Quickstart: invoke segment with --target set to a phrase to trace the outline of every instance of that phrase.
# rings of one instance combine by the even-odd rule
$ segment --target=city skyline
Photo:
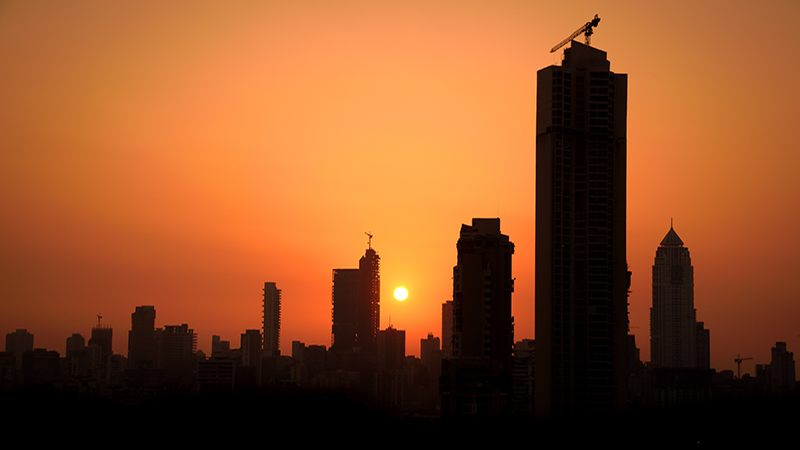
[[[695,302],[711,335],[711,367],[734,370],[737,354],[765,362],[776,340],[797,348],[797,240],[792,238],[799,214],[793,206],[800,187],[794,106],[800,99],[800,88],[791,81],[800,63],[790,57],[800,46],[791,22],[800,6],[787,2],[752,5],[683,2],[669,9],[613,2],[558,5],[448,3],[397,5],[298,5],[284,1],[265,5],[103,5],[83,3],[42,5],[8,1],[0,9],[0,133],[5,145],[0,185],[4,243],[0,290],[0,324],[4,333],[27,328],[38,346],[64,352],[66,339],[77,332],[87,338],[98,314],[115,331],[114,353],[124,353],[131,312],[139,305],[155,305],[158,326],[188,323],[198,334],[198,348],[209,354],[212,334],[235,343],[246,329],[260,329],[263,281],[275,281],[282,290],[281,354],[290,354],[292,340],[330,346],[330,270],[351,265],[368,244],[363,232],[370,231],[382,257],[380,326],[406,330],[408,354],[418,354],[417,341],[441,329],[441,304],[452,297],[453,234],[472,217],[499,217],[515,246],[513,311],[516,341],[534,337],[534,183],[536,70],[561,61],[548,50],[596,13],[602,18],[591,45],[609,53],[615,71],[630,74],[628,136],[628,260],[632,273],[630,321],[644,360],[649,360],[649,316],[653,251],[671,217],[695,255]],[[401,284],[410,290],[406,302],[394,302],[391,292]],[[742,373],[755,374],[755,364],[743,364]],[[756,244],[738,245],[743,237],[755,238]]]

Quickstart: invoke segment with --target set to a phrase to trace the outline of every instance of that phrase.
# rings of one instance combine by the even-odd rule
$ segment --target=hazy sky
[[[428,1],[350,1],[200,2],[194,1],[0,2],[0,243],[0,333],[25,328],[35,336],[34,346],[64,351],[66,338],[77,332],[88,338],[98,313],[114,330],[114,352],[126,354],[130,315],[138,305],[155,305],[157,326],[186,323],[198,333],[198,347],[208,353],[214,333],[237,347],[243,331],[261,327],[261,288],[272,280],[283,290],[281,349],[290,355],[291,340],[330,345],[332,269],[356,267],[367,246],[367,231],[381,258],[381,325],[407,330],[407,353],[419,355],[419,340],[430,332],[441,336],[441,304],[452,297],[452,274],[459,228],[474,217],[501,217],[501,229],[515,244],[515,339],[533,338],[535,103],[537,70],[560,61],[549,49],[598,13],[601,19],[591,44],[607,52],[613,72],[628,73],[628,258],[633,274],[630,319],[643,360],[648,361],[652,266],[656,249],[674,219],[675,229],[690,250],[694,266],[696,315],[711,331],[712,367],[733,370],[736,354],[755,358],[741,367],[752,374],[755,363],[768,363],[773,343],[786,340],[789,351],[800,352],[800,237],[800,164],[799,1],[678,1],[659,6],[618,1]],[[397,302],[390,293],[401,284],[409,289],[409,300]]]

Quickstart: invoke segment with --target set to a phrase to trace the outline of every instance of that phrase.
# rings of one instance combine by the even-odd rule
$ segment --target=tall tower
[[[379,325],[380,303],[380,258],[370,244],[364,256],[360,258],[359,265],[360,280],[359,285],[357,343],[362,349],[372,352],[376,350],[376,342]]]
[[[358,287],[359,283],[359,269],[334,269],[332,283],[332,343],[331,350],[336,351],[352,350],[356,345]]]
[[[442,414],[447,415],[496,415],[506,413],[510,411],[513,341],[513,321],[511,303],[514,284],[511,265],[514,246],[507,236],[500,233],[500,219],[473,219],[472,225],[462,225],[457,246],[457,264],[454,269],[453,296],[452,358],[442,362],[441,392],[442,396]]]
[[[605,52],[573,40],[565,51],[561,66],[553,65],[540,70],[537,79],[535,322],[536,414],[544,417],[580,413],[625,411],[627,383],[627,299],[628,277],[626,261],[626,133],[627,75],[612,72]]]
[[[375,354],[376,348],[376,342],[379,325],[380,291],[380,258],[371,246],[371,234],[370,243],[365,255],[360,258],[358,269],[333,269],[332,312],[332,351],[348,351],[359,348],[363,351]]]
[[[267,281],[264,285],[263,294],[263,354],[266,356],[280,356],[279,342],[280,336],[280,316],[281,290],[276,288],[276,283]]]
[[[132,314],[132,324],[128,340],[128,365],[130,369],[136,369],[155,368],[156,356],[155,323],[156,312],[154,306],[138,306]]]
[[[693,270],[689,251],[671,226],[656,252],[655,260],[652,270],[652,305],[650,318],[651,338],[651,362],[654,367],[675,368],[698,368],[698,351],[696,312],[694,305]]]
[[[513,346],[513,321],[511,313],[511,300],[513,289],[513,282],[511,270],[511,258],[514,251],[514,245],[507,236],[500,233],[500,219],[473,219],[472,226],[462,225],[457,247],[458,253],[458,264],[454,270],[453,319],[453,358],[473,357],[489,359],[502,363],[504,370],[511,370]]]

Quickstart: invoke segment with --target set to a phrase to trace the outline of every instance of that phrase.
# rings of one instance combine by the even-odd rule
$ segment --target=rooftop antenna
[[[373,236],[370,232],[365,232],[369,239],[368,240],[368,248],[371,249],[371,240]]]
[[[102,316],[99,314],[97,314],[98,324],[98,328],[101,328],[101,322]]]
[[[586,45],[590,45],[590,38],[593,33],[593,28],[598,26],[600,19],[597,14],[594,17],[594,19],[588,22],[574,32],[568,37],[552,48],[550,52],[552,53],[556,51],[571,41],[580,34],[584,34],[585,38]]]

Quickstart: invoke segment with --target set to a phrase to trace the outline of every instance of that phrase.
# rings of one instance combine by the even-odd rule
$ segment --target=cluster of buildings
[[[332,344],[329,348],[292,341],[292,356],[279,354],[281,290],[271,281],[263,286],[263,329],[244,331],[238,350],[215,335],[210,356],[196,350],[196,335],[186,324],[155,328],[155,307],[138,306],[132,316],[127,359],[111,352],[112,330],[98,323],[87,345],[77,333],[68,339],[66,356],[33,347],[33,337],[23,329],[7,335],[5,353],[0,354],[0,382],[5,390],[13,385],[38,386],[54,383],[89,396],[106,391],[149,396],[161,393],[313,392],[341,394],[390,411],[431,413],[444,417],[517,415],[545,417],[617,413],[640,407],[669,407],[710,401],[716,384],[725,385],[737,377],[710,368],[710,332],[697,317],[694,302],[694,275],[689,252],[672,226],[658,247],[653,265],[650,350],[651,362],[643,364],[629,329],[628,306],[631,276],[626,259],[626,141],[627,75],[612,72],[605,52],[574,41],[564,53],[563,63],[539,70],[537,90],[535,340],[514,341],[512,257],[515,245],[501,231],[498,218],[477,218],[462,226],[457,242],[457,262],[453,270],[453,297],[443,304],[441,339],[431,334],[420,342],[420,358],[406,356],[406,332],[391,327],[380,329],[380,258],[370,243],[357,268],[334,269],[332,283]],[[771,364],[757,366],[757,383],[763,391],[776,395],[795,392],[794,357],[780,341],[773,350]]]

